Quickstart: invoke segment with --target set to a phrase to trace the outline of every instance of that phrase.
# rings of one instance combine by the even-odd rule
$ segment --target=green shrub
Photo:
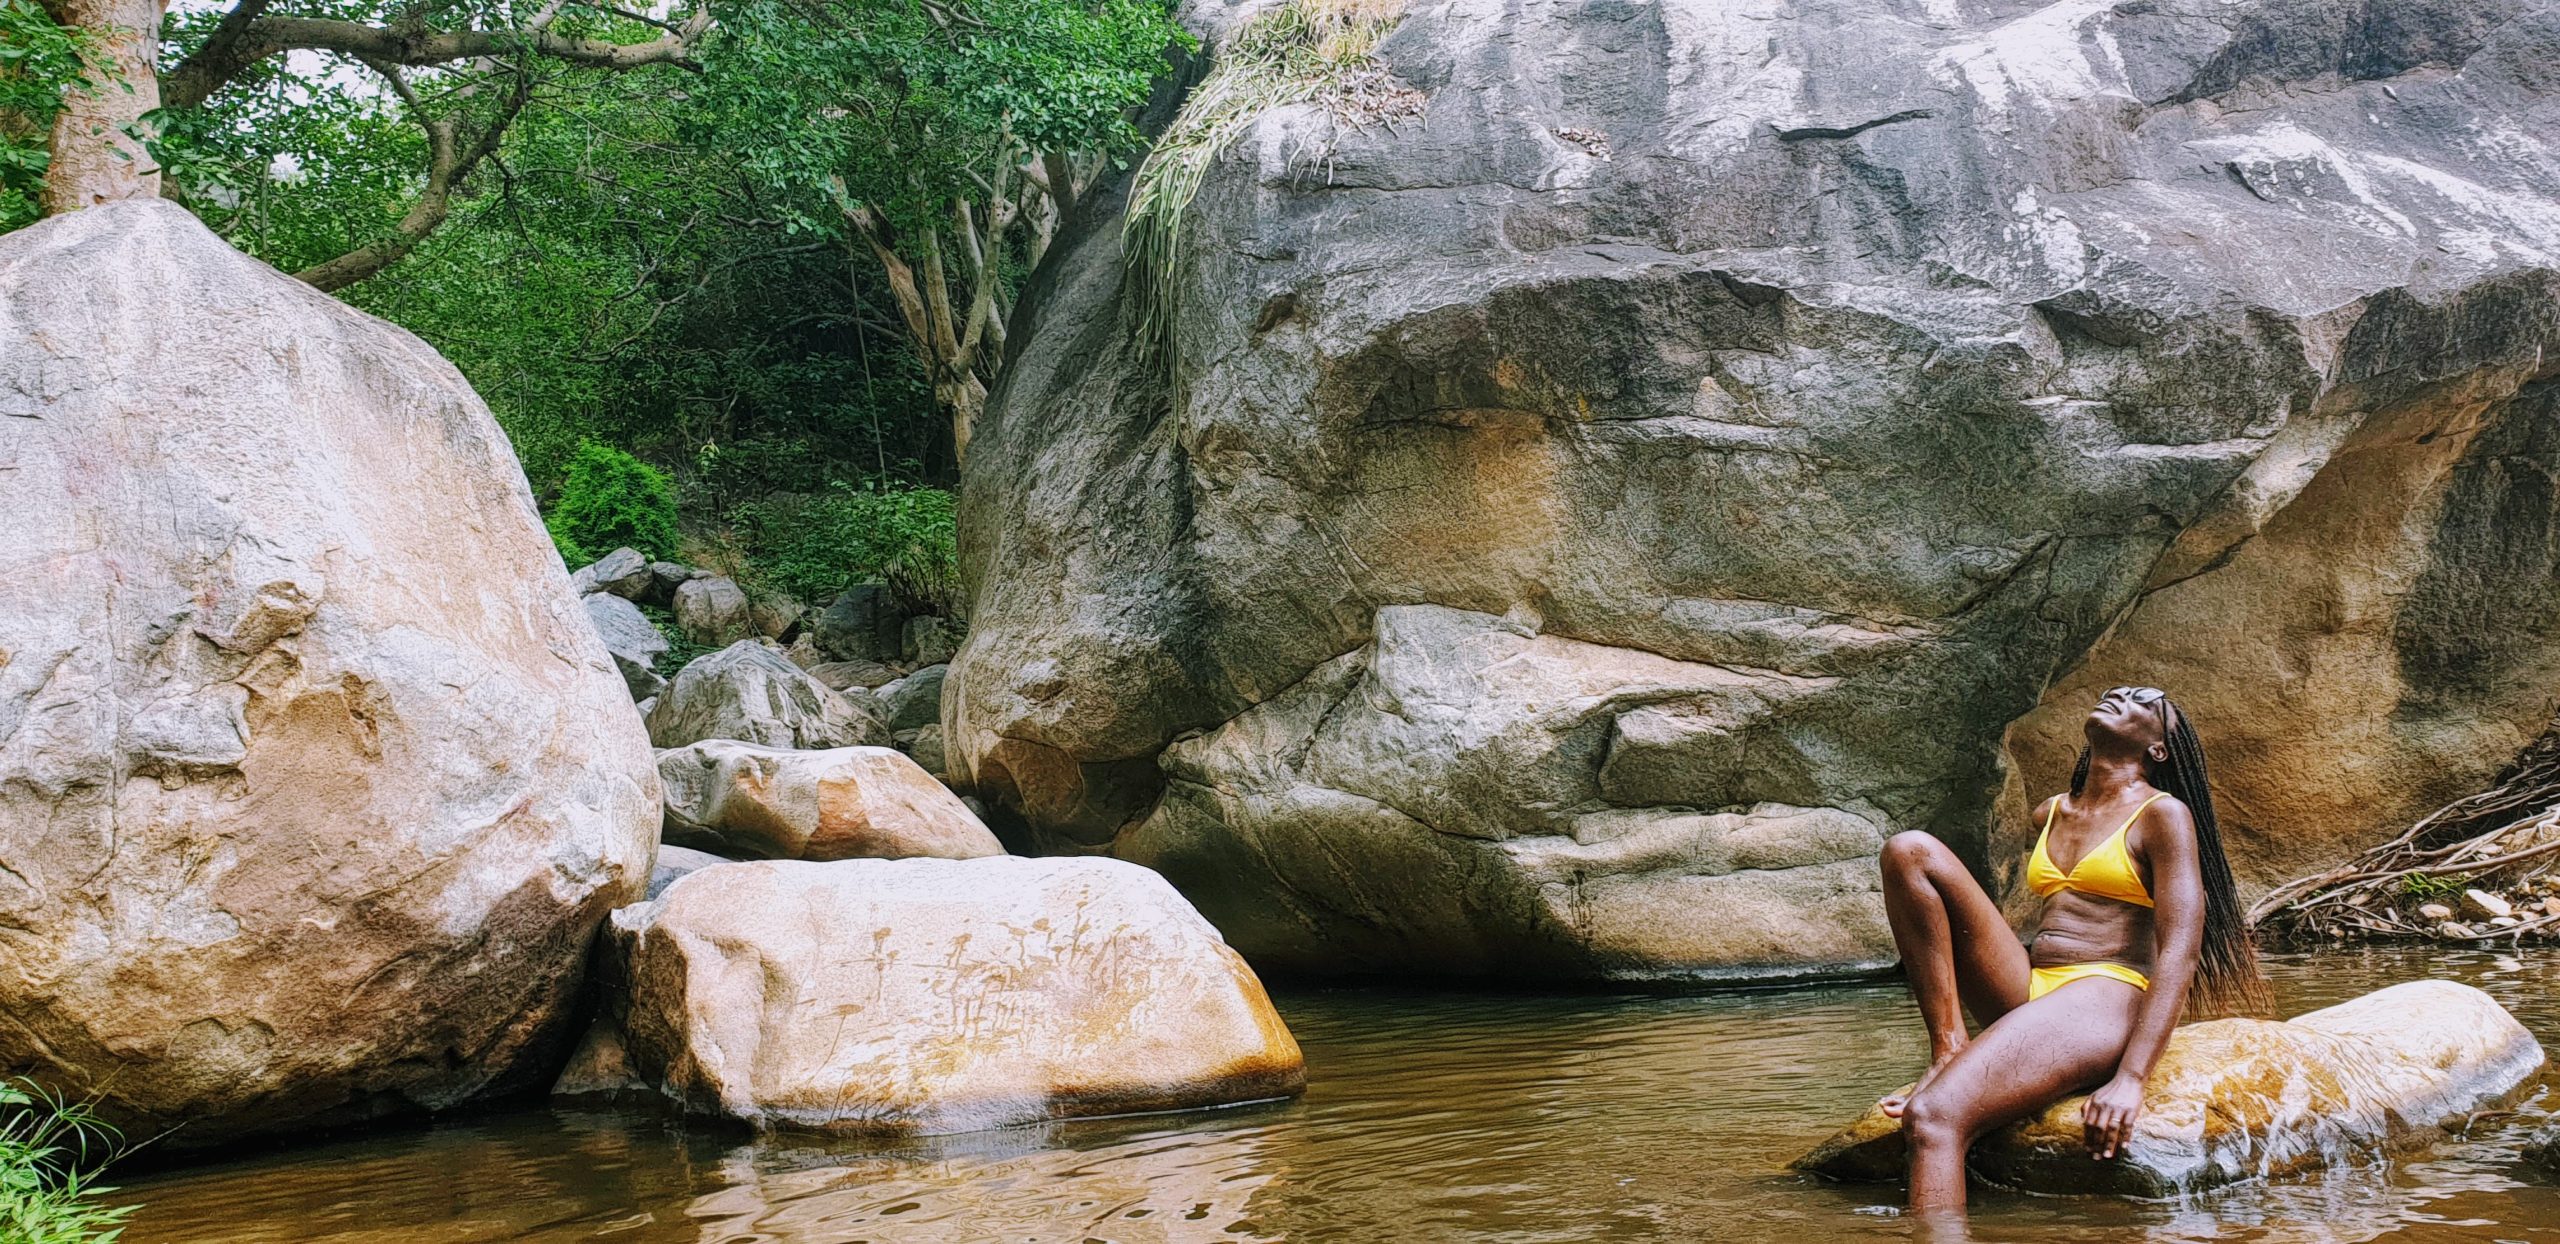
[[[0,1078],[0,1239],[15,1244],[113,1244],[134,1207],[99,1205],[95,1198],[114,1189],[92,1183],[95,1172],[112,1156],[116,1141],[113,1129],[95,1118],[86,1106],[58,1098],[30,1082]]]
[[[865,581],[886,581],[912,610],[957,618],[961,612],[954,503],[951,494],[940,489],[857,486],[837,482],[821,493],[778,496],[740,507],[737,517],[757,577],[770,587],[820,607],[850,586]]]
[[[630,547],[655,560],[671,557],[677,545],[675,492],[669,476],[624,451],[592,442],[582,443],[568,463],[558,497],[545,521],[567,564],[574,567],[589,563],[620,547]]]

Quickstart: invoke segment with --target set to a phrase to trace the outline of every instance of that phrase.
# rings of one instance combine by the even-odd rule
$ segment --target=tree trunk
[[[124,129],[160,105],[156,66],[165,0],[47,0],[48,12],[62,25],[98,32],[102,37],[100,63],[92,65],[93,90],[70,92],[53,128],[42,206],[48,216],[121,199],[157,196],[160,178],[154,163]]]
[[[955,462],[965,462],[974,422],[983,409],[989,392],[973,371],[963,371],[957,378],[937,381],[934,388],[937,401],[949,411],[952,422]]]

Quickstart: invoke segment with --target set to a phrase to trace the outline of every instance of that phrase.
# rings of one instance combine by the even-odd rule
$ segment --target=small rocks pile
[[[2464,889],[2456,900],[2421,902],[2414,907],[2413,916],[2437,937],[2446,940],[2473,940],[2511,935],[2552,935],[2560,926],[2560,877],[2535,877],[2505,887],[2506,893],[2476,887]]]
[[[574,573],[571,581],[661,749],[710,739],[732,739],[786,748],[893,746],[939,777],[945,770],[939,699],[943,672],[964,634],[950,618],[907,615],[885,584],[859,584],[819,611],[778,593],[752,593],[728,576],[620,548]],[[670,673],[664,667],[675,644],[646,610],[663,610],[676,634],[692,647],[717,649]]]
[[[575,587],[645,720],[664,794],[662,839],[644,900],[616,910],[594,953],[598,1016],[553,1090],[560,1099],[637,1096],[759,1126],[928,1135],[1074,1116],[1219,1104],[1294,1094],[1303,1084],[1302,1056],[1247,964],[1160,875],[1108,859],[1013,859],[968,804],[941,782],[943,673],[962,636],[947,619],[905,616],[884,586],[860,585],[817,612],[785,599],[760,599],[730,579],[622,549],[575,573]],[[676,646],[644,609],[665,609],[686,646],[715,648],[667,675],[660,668]]]

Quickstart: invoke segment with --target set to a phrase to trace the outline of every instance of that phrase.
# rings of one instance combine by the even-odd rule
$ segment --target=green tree
[[[1159,0],[740,0],[723,8],[722,37],[704,48],[706,118],[769,194],[786,224],[866,250],[884,276],[907,340],[951,422],[955,452],[965,453],[973,421],[983,407],[1018,275],[1036,265],[1062,219],[1107,161],[1140,145],[1132,121],[1170,47],[1187,41]]]
[[[40,199],[50,158],[50,135],[55,121],[74,100],[110,87],[88,63],[101,50],[95,33],[59,25],[35,0],[0,0],[0,233],[32,222],[40,213]]]

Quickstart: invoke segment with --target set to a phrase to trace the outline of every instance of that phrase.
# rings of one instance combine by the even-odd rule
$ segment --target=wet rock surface
[[[2281,1022],[2226,1018],[2177,1029],[2146,1086],[2144,1106],[2123,1156],[2101,1164],[2088,1157],[2080,1111],[2086,1097],[2073,1095],[2035,1117],[1977,1140],[1969,1166],[1975,1177],[1996,1186],[2048,1193],[2116,1193],[2162,1197],[2250,1178],[2291,1174],[2427,1142],[2464,1123],[2473,1112],[2505,1105],[2530,1085],[2544,1064],[2544,1052],[2530,1034],[2487,994],[2455,982],[2418,980]],[[1899,1121],[1871,1112],[1797,1161],[1797,1169],[1846,1180],[1902,1179],[1908,1159]]]
[[[936,1135],[1066,1117],[1200,1106],[1289,1095],[1303,1087],[1303,1059],[1250,969],[1161,877],[1118,861],[985,859],[720,864],[685,876],[654,901],[615,913],[613,937],[629,986],[620,1031],[627,1064],[609,1064],[600,1050],[594,1080],[609,1082],[621,1067],[688,1109],[762,1127]]]
[[[1131,339],[1122,185],[1105,188],[1039,274],[1007,374],[975,432],[960,501],[971,630],[950,671],[948,765],[1021,847],[1120,853],[1164,868],[1254,955],[1371,970],[1483,973],[1522,960],[1556,976],[1851,970],[1883,955],[1871,872],[1847,860],[1848,837],[1927,828],[2005,879],[2025,850],[2023,807],[2068,774],[2078,715],[2106,685],[2156,682],[2191,704],[2241,814],[2225,817],[2242,880],[2259,885],[2366,844],[2493,775],[2550,719],[2560,660],[2551,625],[2560,461],[2548,360],[2560,344],[2560,161],[2532,135],[2560,127],[2560,19],[2551,3],[2381,7],[2338,0],[1889,10],[1843,2],[1510,7],[1469,0],[1410,11],[1377,56],[1429,102],[1424,124],[1350,127],[1315,105],[1266,112],[1207,170],[1162,289],[1178,329],[1161,368]],[[1625,830],[1722,816],[1822,826],[1786,867],[1715,872],[1717,827],[1655,851]],[[1542,650],[1497,693],[1392,667],[1473,669],[1479,644]],[[1250,10],[1209,3],[1186,19],[1222,37]],[[1418,632],[1412,609],[1478,621]],[[1418,685],[1429,722],[1394,725]]]
[[[420,340],[245,257],[174,204],[152,199],[85,209],[0,237],[0,607],[0,1068],[97,1103],[131,1137],[172,1149],[436,1109],[539,1084],[560,1052],[592,935],[609,909],[640,897],[657,833],[656,771],[624,682],[580,607],[502,432],[459,374]]]

